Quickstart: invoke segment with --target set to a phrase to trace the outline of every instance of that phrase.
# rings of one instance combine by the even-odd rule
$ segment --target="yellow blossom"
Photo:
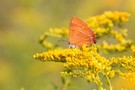
[[[96,80],[99,79],[99,76],[96,76],[100,73],[107,76],[107,77],[112,78],[115,76],[115,70],[112,70],[112,69],[111,65],[118,64],[119,64],[127,70],[134,70],[133,68],[126,65],[130,65],[133,66],[133,63],[130,62],[134,60],[133,59],[132,57],[130,58],[126,57],[120,58],[112,58],[108,60],[105,58],[99,55],[96,50],[97,50],[95,46],[93,46],[88,48],[85,46],[83,46],[82,49],[76,49],[78,48],[70,49],[62,49],[52,50],[38,54],[34,55],[34,58],[43,61],[49,61],[58,62],[62,62],[67,71],[61,73],[62,76],[82,77],[87,79],[89,81],[96,82],[94,83],[99,83],[100,80]],[[92,77],[90,76],[93,75]],[[127,60],[128,58],[128,62]]]
[[[106,58],[100,55],[99,52],[109,52],[107,53],[114,52],[122,52],[131,49],[132,52],[135,56],[135,47],[132,40],[126,39],[127,35],[127,29],[122,29],[119,26],[128,21],[130,14],[126,12],[119,12],[117,11],[113,12],[109,11],[99,15],[86,19],[87,24],[95,31],[97,35],[97,39],[101,39],[105,36],[107,36],[116,40],[116,43],[110,43],[105,40],[103,40],[95,45],[91,45],[90,47],[86,47],[85,45],[81,48],[80,49],[76,48],[69,48],[65,49],[55,48],[59,46],[58,45],[46,40],[49,36],[61,38],[67,38],[68,36],[69,30],[66,28],[52,28],[47,32],[44,33],[40,38],[40,43],[46,48],[51,49],[47,51],[42,53],[38,53],[34,55],[34,59],[40,60],[46,62],[50,61],[51,62],[62,62],[65,69],[61,74],[62,77],[68,76],[73,77],[80,77],[86,79],[89,83],[92,82],[96,83],[100,88],[100,90],[103,90],[102,85],[104,84],[102,81],[102,77],[103,75],[106,79],[106,80],[110,87],[110,90],[112,90],[112,88],[110,80],[117,75],[122,77],[125,78],[130,78],[130,80],[134,80],[135,79],[131,77],[135,74],[133,74],[135,71],[135,59],[133,56],[129,56],[117,57]]]
[[[114,57],[107,59],[103,57],[97,53],[97,49],[96,46],[92,46],[87,48],[88,47],[84,46],[80,49],[76,48],[72,49],[61,49],[51,50],[46,52],[40,53],[35,54],[34,57],[36,59],[38,59],[42,61],[46,61],[59,62],[63,63],[64,67],[65,67],[65,71],[63,72],[61,72],[61,76],[80,77],[84,78],[89,82],[95,82],[98,86],[102,85],[101,77],[98,75],[100,74],[104,75],[107,79],[108,80],[110,80],[112,78],[119,72],[119,75],[126,78],[127,76],[126,72],[124,72],[117,68],[122,68],[126,70],[126,71],[133,72],[135,71],[135,58],[131,57],[133,56],[127,57],[126,56],[119,58],[120,57],[116,58]],[[116,69],[112,69],[113,67],[117,67]]]
[[[131,56],[125,57],[127,56],[122,56],[124,57],[119,58],[121,57],[115,58],[116,57],[110,58],[110,61],[113,63],[111,64],[116,66],[117,64],[117,67],[120,67],[126,70],[126,71],[135,72],[135,58]]]

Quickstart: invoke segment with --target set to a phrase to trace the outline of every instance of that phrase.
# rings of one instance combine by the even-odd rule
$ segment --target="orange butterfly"
[[[79,47],[80,48],[84,45],[88,46],[93,43],[96,43],[96,35],[95,34],[89,26],[83,21],[78,18],[74,17],[71,19],[70,26],[69,31],[70,29],[69,34],[69,47],[72,48]]]

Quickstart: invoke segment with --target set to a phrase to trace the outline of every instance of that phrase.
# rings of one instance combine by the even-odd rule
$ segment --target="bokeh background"
[[[69,24],[71,17],[75,16],[80,18],[82,19],[86,19],[91,16],[102,14],[105,11],[122,11],[131,13],[131,16],[128,23],[127,22],[126,26],[129,30],[129,34],[128,38],[135,40],[135,29],[134,31],[135,25],[135,0],[0,0],[0,90],[55,90],[55,88],[59,87],[62,85],[61,80],[59,73],[59,72],[63,70],[62,64],[60,63],[51,63],[47,62],[45,63],[38,61],[36,61],[33,57],[33,55],[37,52],[42,52],[46,50],[40,45],[38,41],[40,36],[41,35],[50,28],[57,27],[69,27]],[[71,82],[71,86],[67,89],[70,90],[90,90],[90,88],[94,86],[92,85],[90,86],[85,80],[79,79],[75,79]],[[119,90],[120,85],[121,87],[123,86],[128,88],[128,90],[132,90],[135,89],[134,87],[129,84],[127,84],[127,81],[119,80],[116,79],[112,82],[115,89]]]

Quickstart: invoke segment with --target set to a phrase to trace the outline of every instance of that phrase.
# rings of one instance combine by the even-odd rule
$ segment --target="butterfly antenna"
[[[68,40],[62,39],[60,40],[57,41],[59,42],[70,42]]]
[[[67,47],[68,44],[69,46],[69,41],[67,40],[62,39],[57,41],[61,44],[62,47]],[[64,42],[64,43],[63,44],[63,42]]]

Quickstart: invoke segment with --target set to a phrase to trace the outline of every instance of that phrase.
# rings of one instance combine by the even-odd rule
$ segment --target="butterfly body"
[[[79,19],[79,18],[74,17],[71,19],[70,26],[69,31],[70,29],[69,34],[69,45],[70,43],[69,47],[74,48],[75,47],[79,47],[80,48],[84,45],[89,46],[91,44],[96,42],[96,36],[94,32],[92,30],[85,22]]]

